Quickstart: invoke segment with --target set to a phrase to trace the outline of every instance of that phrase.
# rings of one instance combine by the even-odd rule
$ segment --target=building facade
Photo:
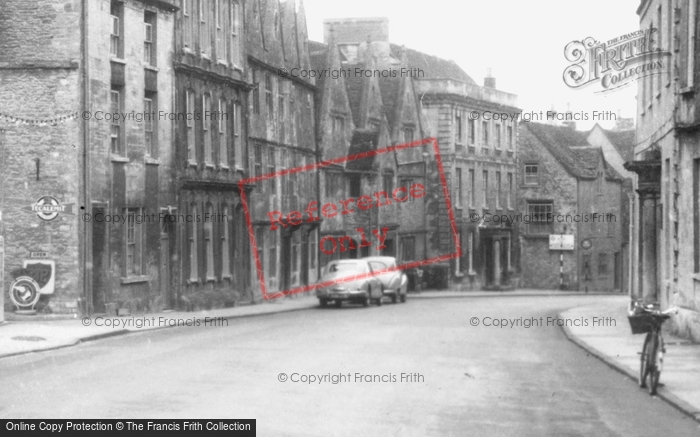
[[[700,79],[699,54],[696,39],[698,32],[698,7],[696,1],[682,0],[674,2],[643,0],[637,10],[640,20],[640,29],[657,29],[655,45],[660,49],[659,60],[663,66],[660,74],[646,76],[638,81],[637,112],[637,145],[634,152],[634,161],[627,162],[627,168],[637,174],[635,206],[631,229],[633,253],[632,298],[648,302],[660,302],[663,308],[676,305],[680,310],[678,316],[671,319],[671,326],[676,333],[696,340],[700,339],[700,230],[700,168],[698,95]]]
[[[172,158],[170,123],[158,120],[158,112],[172,113],[173,74],[171,57],[176,5],[173,1],[45,1],[29,10],[25,2],[7,1],[0,12],[2,24],[0,69],[5,129],[1,195],[6,246],[6,272],[16,272],[28,262],[40,269],[30,273],[43,289],[37,308],[44,312],[103,312],[119,307],[137,311],[168,307],[167,284],[162,273],[163,259],[159,242],[161,227],[156,215],[176,201],[169,183]],[[21,208],[31,200],[40,209],[51,205],[58,214],[28,214]],[[3,284],[6,289],[14,274],[9,274]]]
[[[583,132],[576,131],[572,126],[556,126],[529,122],[521,125],[519,137],[518,201],[517,210],[523,213],[520,228],[520,257],[522,276],[522,286],[526,288],[569,289],[584,291],[621,291],[623,286],[622,203],[622,178],[606,160],[600,148],[590,146]],[[567,235],[573,237],[573,245],[561,250],[550,245],[550,235]]]

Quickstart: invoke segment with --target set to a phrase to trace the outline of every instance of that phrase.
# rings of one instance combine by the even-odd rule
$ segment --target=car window
[[[378,261],[371,261],[369,263],[373,271],[387,269],[388,267],[385,263]]]
[[[330,273],[347,271],[348,272],[353,272],[362,271],[361,267],[356,263],[337,263],[335,264],[331,264],[328,269],[329,274]]]

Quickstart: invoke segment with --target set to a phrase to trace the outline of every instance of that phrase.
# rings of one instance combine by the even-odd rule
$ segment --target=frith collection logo
[[[52,196],[42,196],[35,204],[22,208],[23,211],[31,213],[36,213],[39,218],[46,221],[54,220],[59,214],[74,215],[73,210],[73,203],[67,204],[61,204],[57,199]]]
[[[568,61],[573,63],[564,70],[563,79],[567,86],[574,88],[581,88],[599,81],[603,89],[598,92],[606,92],[618,89],[637,79],[650,75],[660,74],[664,71],[669,71],[668,57],[672,54],[656,46],[654,35],[659,29],[650,28],[629,33],[602,43],[591,37],[586,38],[581,41],[571,41],[565,48],[565,56]]]

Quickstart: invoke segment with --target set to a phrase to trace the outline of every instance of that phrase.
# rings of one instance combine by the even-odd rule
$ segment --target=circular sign
[[[20,309],[33,308],[40,298],[39,292],[40,288],[37,282],[29,276],[20,276],[10,285],[10,298],[15,305]]]
[[[55,198],[51,196],[44,196],[37,200],[34,206],[34,210],[36,211],[38,217],[43,220],[48,221],[55,219],[58,215],[60,209],[60,205],[59,201]]]
[[[592,247],[592,243],[590,239],[586,238],[581,241],[581,247],[586,250],[591,248]]]

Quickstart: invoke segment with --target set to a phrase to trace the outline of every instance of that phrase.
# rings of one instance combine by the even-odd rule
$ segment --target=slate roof
[[[348,100],[354,123],[355,126],[360,126],[361,105],[362,95],[365,79],[362,77],[351,74],[344,78],[346,87]]]
[[[379,83],[384,111],[390,126],[394,126],[395,118],[395,110],[399,96],[398,95],[402,79],[397,74],[397,77],[383,77],[379,79]]]
[[[605,135],[616,148],[625,161],[632,161],[634,158],[634,149],[636,145],[636,131],[632,129],[630,130],[618,131],[604,130]]]
[[[376,150],[376,146],[379,138],[379,132],[374,130],[364,129],[358,129],[354,130],[348,154],[350,156],[369,151]],[[373,156],[367,158],[357,159],[347,162],[346,169],[357,171],[367,171],[372,169],[375,157]]]
[[[551,154],[573,176],[585,179],[596,179],[599,159],[604,159],[601,148],[592,148],[586,139],[585,133],[576,130],[569,127],[540,124],[540,123],[529,122],[524,124],[530,131]],[[605,165],[606,178],[610,180],[622,180],[622,178],[611,166]]]
[[[425,75],[423,78],[430,79],[452,79],[476,85],[476,83],[461,67],[452,60],[448,60],[397,45],[391,43],[391,48],[392,56],[401,60],[401,51],[405,49],[409,68],[420,68]]]

